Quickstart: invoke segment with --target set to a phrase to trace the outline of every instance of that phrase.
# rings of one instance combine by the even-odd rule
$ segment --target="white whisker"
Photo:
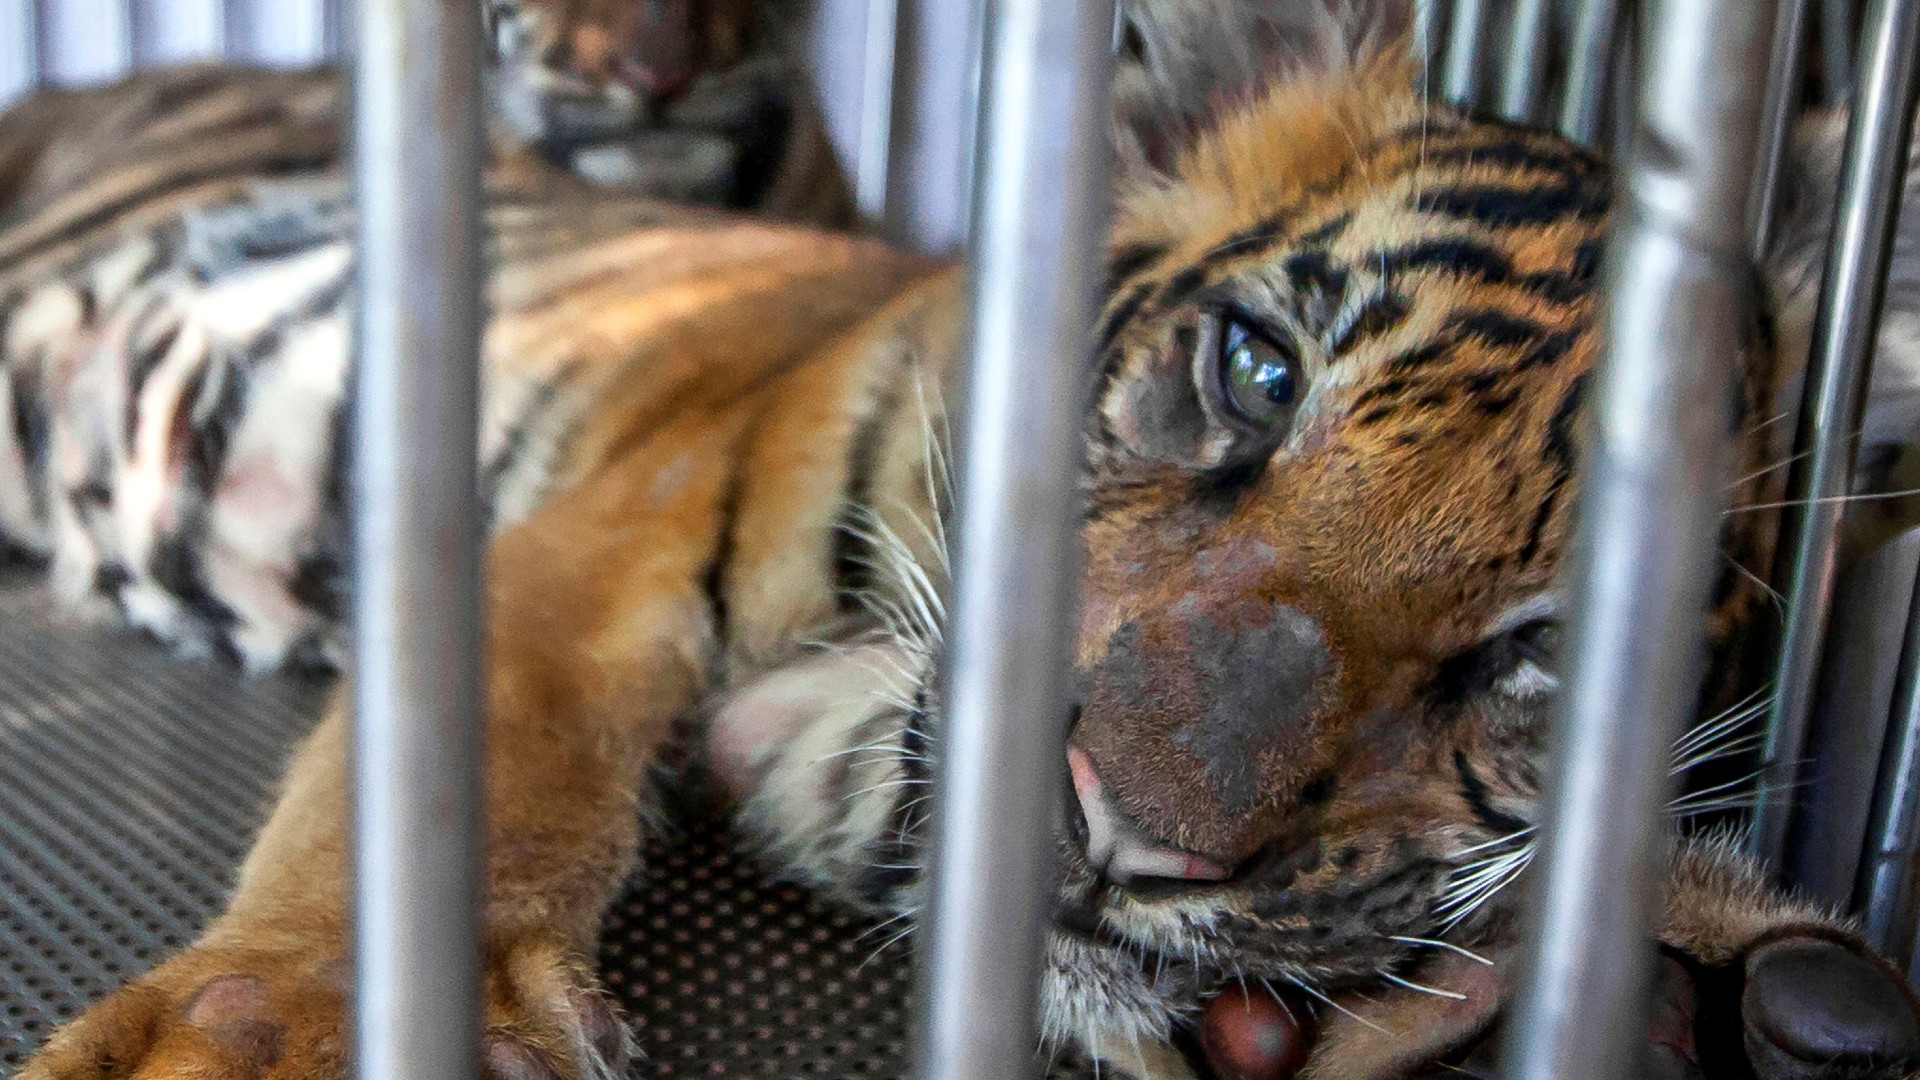
[[[1454,953],[1472,961],[1489,967],[1494,966],[1494,961],[1458,945],[1440,940],[1397,935],[1392,935],[1389,940],[1421,946],[1440,949]]]
[[[1405,988],[1433,996],[1456,1001],[1464,1001],[1468,997],[1464,994],[1440,989],[1413,982],[1395,975],[1390,972],[1382,970],[1378,973],[1388,981]]]

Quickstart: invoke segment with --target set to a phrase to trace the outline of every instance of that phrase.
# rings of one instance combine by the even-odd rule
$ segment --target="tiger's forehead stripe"
[[[1548,134],[1501,123],[1470,123],[1448,110],[1364,144],[1327,179],[1222,239],[1195,238],[1184,244],[1135,241],[1116,249],[1109,263],[1109,297],[1094,341],[1102,394],[1128,365],[1127,334],[1137,325],[1162,317],[1223,282],[1253,274],[1279,282],[1298,296],[1317,295],[1342,302],[1320,339],[1331,363],[1407,324],[1427,291],[1410,287],[1433,278],[1448,278],[1475,289],[1479,315],[1439,320],[1425,340],[1403,344],[1383,370],[1390,378],[1429,364],[1470,340],[1500,351],[1526,346],[1510,368],[1515,373],[1546,366],[1577,344],[1565,327],[1591,305],[1610,194],[1608,172],[1597,158]],[[1474,392],[1495,403],[1512,399],[1511,390],[1485,397],[1492,375],[1477,374]],[[1430,302],[1442,310],[1462,303],[1457,289],[1445,289]]]
[[[1538,131],[1492,123],[1461,127],[1438,124],[1400,129],[1364,148],[1346,166],[1288,206],[1209,244],[1170,274],[1162,264],[1178,249],[1137,242],[1119,248],[1110,259],[1108,303],[1100,337],[1116,339],[1145,307],[1140,294],[1147,279],[1158,281],[1157,313],[1183,304],[1192,294],[1250,264],[1266,263],[1277,249],[1330,251],[1355,224],[1354,203],[1368,200],[1368,191],[1406,186],[1410,192],[1402,209],[1411,217],[1439,220],[1408,224],[1409,230],[1463,223],[1473,229],[1506,231],[1532,226],[1593,225],[1603,221],[1609,204],[1605,167],[1593,156]],[[1487,243],[1455,239],[1449,251],[1440,237],[1426,237],[1411,250],[1422,262],[1434,263],[1451,254],[1460,256],[1465,268],[1496,278],[1515,277],[1512,256]],[[1589,274],[1598,243],[1581,245],[1580,265],[1563,273],[1534,275],[1530,286],[1547,293],[1586,293],[1565,280]]]

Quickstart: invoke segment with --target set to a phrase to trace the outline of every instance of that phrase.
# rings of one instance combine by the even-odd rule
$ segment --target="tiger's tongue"
[[[1210,1068],[1218,1080],[1290,1080],[1306,1065],[1318,1031],[1307,1003],[1258,991],[1250,993],[1235,985],[1203,1003],[1199,1019],[1198,1042]]]

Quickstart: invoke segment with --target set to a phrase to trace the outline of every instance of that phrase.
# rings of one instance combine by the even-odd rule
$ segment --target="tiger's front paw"
[[[348,969],[336,949],[317,951],[224,945],[195,947],[114,994],[57,1032],[20,1074],[20,1080],[173,1080],[336,1080],[346,1075]],[[484,979],[486,1006],[483,1073],[492,1080],[611,1080],[623,1076],[632,1051],[630,1033],[619,1015],[598,991],[589,969],[549,941],[530,939],[488,946]]]
[[[1635,1075],[1656,1080],[1903,1080],[1920,1075],[1920,1007],[1900,973],[1847,934],[1825,924],[1780,928],[1732,955],[1718,955],[1710,962],[1674,948],[1661,949],[1642,1071]],[[1513,1033],[1496,1031],[1496,1036],[1477,1045],[1472,1052],[1421,1076],[1496,1077],[1504,1043]]]
[[[1782,930],[1755,943],[1731,960],[1707,967],[1687,957],[1664,957],[1652,1037],[1657,1075],[1724,1080],[1751,1077],[1761,1080],[1903,1080],[1920,1072],[1920,1007],[1902,975],[1855,940],[1825,927]]]

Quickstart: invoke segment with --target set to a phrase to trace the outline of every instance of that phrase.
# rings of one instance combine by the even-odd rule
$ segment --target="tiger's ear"
[[[1196,136],[1210,129],[1221,116],[1277,82],[1324,77],[1344,72],[1409,40],[1414,0],[1120,0],[1121,21],[1116,33],[1115,114],[1116,141],[1123,170],[1165,169]]]

